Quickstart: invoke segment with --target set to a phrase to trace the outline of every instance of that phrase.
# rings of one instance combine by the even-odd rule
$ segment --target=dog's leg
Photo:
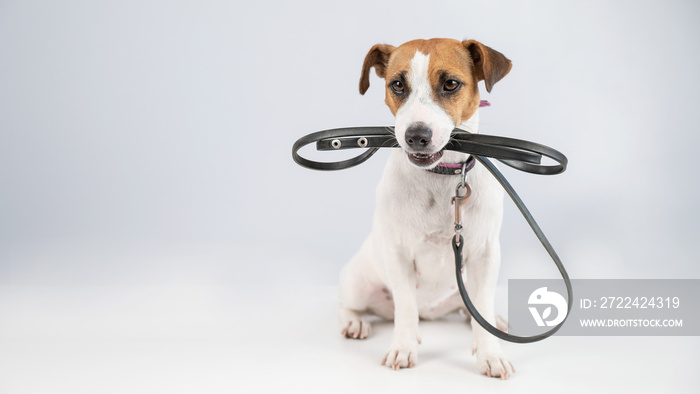
[[[386,298],[388,291],[385,287],[375,285],[376,280],[367,276],[372,272],[368,251],[368,246],[366,242],[358,253],[343,267],[340,274],[339,293],[340,305],[339,316],[342,334],[348,338],[359,339],[365,339],[370,335],[371,331],[370,323],[361,317],[375,303],[378,296],[377,288],[385,290],[386,294],[381,294]]]
[[[467,274],[467,288],[472,299],[474,305],[486,320],[493,325],[496,325],[496,318],[494,308],[495,291],[500,263],[500,245],[497,238],[492,238],[487,244],[483,252],[469,257],[466,262]],[[476,354],[478,368],[481,373],[491,377],[499,377],[506,380],[514,370],[511,363],[503,356],[498,339],[490,334],[472,319],[473,338],[472,343],[472,354]]]
[[[418,330],[419,316],[416,295],[416,271],[414,262],[402,257],[402,252],[392,245],[385,247],[384,256],[389,283],[394,299],[394,331],[391,345],[381,364],[396,370],[413,367],[417,361],[417,347],[420,342]]]

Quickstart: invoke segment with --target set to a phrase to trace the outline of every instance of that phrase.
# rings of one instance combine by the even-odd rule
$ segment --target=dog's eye
[[[461,84],[460,82],[454,79],[449,79],[444,82],[443,88],[445,92],[452,92],[459,88]]]
[[[390,86],[393,92],[397,94],[403,94],[405,91],[405,86],[403,82],[399,80],[394,80],[396,81],[391,82]]]

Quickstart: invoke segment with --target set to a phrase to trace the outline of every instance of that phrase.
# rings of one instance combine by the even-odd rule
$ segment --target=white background
[[[446,331],[461,348],[426,349],[417,369],[390,376],[376,365],[390,337],[390,325],[362,345],[339,341],[333,319],[334,289],[340,267],[356,250],[370,229],[375,189],[387,152],[354,169],[331,173],[306,170],[291,162],[291,145],[298,137],[325,128],[393,123],[383,100],[382,81],[373,75],[367,95],[359,96],[358,83],[363,57],[374,43],[398,44],[416,38],[445,37],[480,40],[513,60],[513,71],[486,95],[492,106],[481,111],[481,132],[532,140],[560,149],[570,160],[566,173],[549,178],[504,170],[550,238],[574,278],[698,278],[698,166],[699,51],[698,3],[687,1],[484,2],[476,1],[329,2],[304,0],[295,2],[133,1],[0,2],[0,393],[77,391],[88,386],[106,392],[177,390],[230,392],[242,386],[245,392],[289,386],[295,377],[307,376],[299,388],[326,390],[323,377],[356,382],[356,374],[368,373],[378,382],[417,387],[505,387],[477,375],[467,348],[470,333],[447,322],[423,325],[438,338]],[[614,386],[697,388],[700,344],[696,338],[553,338],[549,343],[507,348],[522,368],[507,384],[517,393],[540,387],[555,370],[557,384],[600,390]],[[500,284],[509,278],[556,277],[556,271],[516,211],[507,203]],[[266,372],[286,371],[279,380],[266,379]],[[439,364],[453,352],[457,364]],[[343,387],[372,391],[372,385]]]

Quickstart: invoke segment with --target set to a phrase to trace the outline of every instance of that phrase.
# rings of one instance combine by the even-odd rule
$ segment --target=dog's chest
[[[413,228],[413,240],[411,250],[412,259],[416,267],[417,280],[419,287],[423,284],[423,290],[434,290],[440,293],[444,292],[447,283],[454,283],[454,257],[451,242],[454,232],[454,217],[455,209],[451,202],[448,193],[440,195],[436,193],[423,201],[427,201],[419,211],[418,218],[420,218]],[[430,198],[435,198],[434,203]]]
[[[434,188],[414,189],[410,197],[414,202],[414,213],[409,215],[411,223],[407,223],[406,231],[411,234],[406,238],[412,240],[405,244],[409,250],[410,258],[414,265],[416,277],[416,295],[419,306],[421,317],[428,318],[439,317],[442,312],[446,312],[459,304],[459,295],[456,287],[454,257],[451,241],[454,235],[455,207],[451,202],[456,182],[444,182],[449,184]],[[465,222],[470,220],[470,202],[462,208],[462,217]]]
[[[441,232],[427,235],[414,251],[413,260],[415,269],[416,291],[416,297],[421,317],[430,319],[436,318],[454,308],[449,305],[454,305],[458,295],[455,278],[454,256],[451,244],[451,238],[453,234]]]
[[[404,208],[402,214],[405,220],[409,221],[406,228],[418,241],[432,243],[445,237],[449,237],[453,230],[455,209],[451,202],[452,195],[450,193],[448,188],[416,188],[407,193],[407,201],[410,201],[408,209]]]

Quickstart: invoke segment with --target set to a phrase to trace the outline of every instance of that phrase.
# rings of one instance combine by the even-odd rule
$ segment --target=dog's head
[[[396,139],[407,154],[409,161],[418,167],[428,169],[438,164],[443,156],[443,150],[450,138],[452,130],[458,125],[472,117],[479,107],[480,99],[477,83],[484,79],[487,92],[511,70],[511,62],[502,54],[474,40],[461,41],[448,39],[431,39],[410,41],[398,47],[380,44],[373,46],[365,57],[360,80],[360,93],[364,94],[369,87],[369,70],[374,67],[377,75],[386,81],[386,103],[396,118],[395,127]]]

